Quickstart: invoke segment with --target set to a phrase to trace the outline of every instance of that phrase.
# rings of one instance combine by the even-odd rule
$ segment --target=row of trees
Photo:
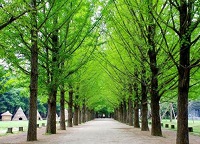
[[[91,119],[94,115],[94,111],[102,110],[106,108],[110,112],[114,111],[115,118],[123,122],[139,127],[139,109],[141,109],[141,130],[145,131],[149,130],[148,123],[148,106],[149,102],[151,106],[152,125],[151,134],[155,136],[162,136],[160,120],[160,102],[165,101],[174,101],[178,100],[178,115],[177,144],[189,144],[188,129],[188,116],[187,107],[190,93],[190,98],[198,98],[194,95],[198,88],[198,80],[199,63],[198,48],[200,44],[198,40],[200,39],[199,30],[200,17],[199,12],[200,3],[196,0],[191,1],[183,0],[168,0],[164,1],[144,0],[129,1],[131,0],[103,1],[87,0],[83,1],[73,0],[66,0],[58,1],[54,0],[40,1],[33,0],[29,1],[19,0],[15,2],[4,1],[1,5],[0,14],[5,21],[0,24],[1,36],[1,58],[4,59],[14,73],[24,73],[25,81],[23,81],[23,86],[30,85],[30,94],[29,127],[27,141],[37,140],[36,121],[37,99],[48,103],[48,116],[46,133],[56,133],[56,106],[59,101],[61,115],[61,129],[65,129],[65,119],[64,115],[65,103],[68,104],[69,117],[68,126],[72,126],[72,113],[74,110],[74,125],[86,121],[86,113]],[[16,5],[20,2],[20,6]],[[134,116],[132,112],[134,108]]]
[[[55,134],[56,132],[56,106],[59,102],[60,108],[60,129],[66,129],[64,111],[66,107],[65,104],[68,103],[68,126],[72,127],[72,114],[74,109],[74,124],[78,125],[77,118],[82,119],[82,123],[94,116],[94,110],[97,98],[92,97],[96,92],[89,90],[89,86],[96,85],[94,79],[98,74],[91,69],[86,69],[86,63],[95,58],[92,55],[97,47],[99,35],[99,23],[106,8],[99,7],[105,3],[88,0],[89,1],[83,1],[65,0],[59,1],[53,0],[41,1],[33,0],[29,1],[20,0],[16,1],[4,1],[1,5],[1,17],[5,20],[1,25],[1,59],[4,61],[3,64],[8,66],[15,76],[21,74],[24,79],[20,81],[22,86],[30,89],[29,122],[28,128],[27,141],[32,141],[37,140],[37,130],[36,126],[37,122],[37,103],[38,99],[43,102],[48,104],[48,111],[46,133]],[[101,106],[95,110],[104,108],[105,107]],[[92,65],[88,62],[88,67]],[[65,95],[67,91],[69,95]]]
[[[195,87],[197,91],[198,84],[197,80],[199,68],[199,57],[197,53],[199,46],[199,38],[200,40],[199,29],[200,18],[199,11],[199,2],[182,0],[178,1],[174,0],[160,1],[147,0],[143,1],[138,0],[134,1],[125,0],[123,1],[114,1],[111,7],[114,7],[107,18],[107,28],[105,37],[109,39],[106,52],[107,54],[112,52],[112,56],[106,56],[104,57],[110,66],[107,70],[112,79],[116,81],[121,88],[117,89],[120,99],[118,106],[115,110],[115,117],[126,123],[127,116],[130,118],[130,124],[132,124],[132,99],[134,99],[134,121],[135,127],[139,127],[138,110],[138,102],[141,102],[141,130],[148,130],[147,115],[147,105],[150,100],[151,107],[152,125],[151,134],[155,136],[162,136],[160,121],[160,100],[166,100],[170,96],[178,100],[178,111],[177,144],[185,143],[185,144],[189,143],[188,132],[188,109],[189,91],[191,88],[191,97],[195,97],[192,93]],[[116,61],[110,60],[112,59],[116,59]],[[131,111],[127,114],[127,110]]]

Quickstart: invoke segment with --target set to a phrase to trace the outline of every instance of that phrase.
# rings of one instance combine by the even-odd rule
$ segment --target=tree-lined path
[[[175,142],[176,132],[174,131],[164,130],[163,133],[164,137],[159,137],[151,136],[149,132],[143,131],[139,130],[141,129],[134,128],[125,124],[120,123],[112,119],[96,119],[94,120],[86,123],[72,128],[67,128],[67,130],[65,131],[58,130],[58,133],[55,135],[44,135],[44,128],[42,128],[38,129],[38,141],[31,142],[27,142],[26,139],[26,133],[17,134],[15,135],[9,135],[4,137],[0,137],[0,143],[14,143],[27,144],[32,143],[30,144],[46,143],[51,144],[49,143],[56,144],[110,144],[162,144],[160,143],[167,144],[174,144]],[[200,141],[200,137],[191,135],[190,138],[190,144],[198,144]]]
[[[17,140],[29,141],[46,140],[53,143],[60,143],[55,140],[61,140],[61,143],[79,142],[104,143],[155,143],[191,144],[193,139],[189,137],[189,129],[191,120],[200,119],[200,107],[191,108],[192,102],[200,102],[200,79],[200,0],[0,0],[0,7],[0,120],[5,120],[1,115],[8,111],[13,115],[20,106],[28,119],[28,132],[20,135]],[[170,123],[175,118],[177,132],[166,132],[162,127],[162,119],[170,119]],[[38,129],[38,113],[47,120],[46,128]],[[102,116],[108,117],[112,116],[116,120],[125,124],[120,124],[115,121],[97,120],[84,124],[86,122]],[[199,126],[194,122],[194,133],[200,134]],[[66,120],[68,120],[67,127],[76,127],[66,129]],[[141,128],[141,130],[126,126],[126,124],[135,128]],[[148,122],[152,122],[149,128]],[[60,123],[55,122],[59,119]]]

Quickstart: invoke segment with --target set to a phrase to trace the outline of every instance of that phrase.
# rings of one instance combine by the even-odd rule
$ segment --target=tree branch
[[[29,11],[25,11],[17,16],[13,16],[6,22],[0,25],[0,30],[1,30],[16,20],[22,16],[26,13],[30,11],[29,9]]]

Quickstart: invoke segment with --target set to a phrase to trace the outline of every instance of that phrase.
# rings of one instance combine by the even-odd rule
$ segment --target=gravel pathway
[[[67,128],[67,130],[57,130],[57,134],[51,135],[46,135],[44,134],[45,130],[45,128],[39,128],[38,131],[38,141],[30,142],[26,142],[26,132],[24,132],[16,134],[11,134],[6,136],[0,137],[0,142],[1,144],[5,143],[10,144],[8,143],[19,144],[163,144],[175,144],[176,134],[176,132],[174,131],[167,130],[163,130],[163,137],[158,137],[152,136],[151,137],[150,132],[143,132],[139,129],[134,128],[124,124],[118,122],[112,119],[95,119],[95,120],[76,126],[72,128]],[[200,144],[200,137],[196,136],[190,135],[190,144]]]

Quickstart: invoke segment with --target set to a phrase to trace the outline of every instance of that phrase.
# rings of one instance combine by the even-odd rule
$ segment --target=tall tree
[[[33,141],[37,140],[37,101],[38,83],[38,37],[37,18],[37,1],[35,0],[31,0],[31,26],[32,24],[31,31],[31,67],[30,86],[30,97],[29,116],[29,120],[27,137],[27,141]]]
[[[151,77],[151,86],[150,90],[151,100],[151,107],[152,121],[152,125],[151,134],[154,136],[162,136],[161,126],[160,117],[160,107],[159,103],[160,101],[160,97],[158,89],[158,74],[159,72],[157,64],[157,57],[158,51],[156,48],[156,42],[155,38],[156,32],[156,25],[154,21],[154,19],[152,15],[153,11],[153,1],[151,0],[147,0],[148,14],[149,12],[148,21],[147,36],[149,49],[148,52],[149,57],[150,61]]]
[[[200,22],[199,9],[199,2],[196,0],[191,1],[183,0],[177,1],[179,0],[173,0],[175,1],[170,0],[168,5],[164,5],[163,4],[164,9],[167,6],[170,11],[164,11],[171,17],[165,18],[170,20],[170,23],[165,21],[163,17],[159,17],[160,23],[159,28],[163,31],[163,24],[169,28],[170,36],[175,35],[175,39],[178,41],[177,44],[172,44],[168,39],[167,35],[162,34],[165,40],[165,43],[167,48],[166,52],[170,57],[174,65],[176,66],[178,74],[178,117],[177,124],[178,122],[177,131],[177,135],[176,144],[189,144],[188,125],[188,97],[190,85],[190,80],[191,74],[190,76],[191,69],[199,65],[199,57],[191,57],[195,51],[192,47],[196,47],[195,46],[200,38],[200,34],[195,31],[198,31],[198,26]],[[178,61],[176,56],[177,52],[179,54]]]
[[[188,96],[190,85],[189,87],[190,77],[190,70],[199,63],[199,58],[196,62],[192,63],[191,62],[190,53],[192,45],[193,45],[199,40],[200,36],[199,34],[194,35],[197,28],[200,22],[200,16],[195,15],[198,13],[199,9],[199,4],[197,0],[191,1],[184,0],[176,1],[172,1],[170,0],[170,2],[171,6],[178,10],[179,14],[179,28],[177,31],[176,27],[173,27],[173,30],[178,34],[180,47],[179,48],[179,63],[177,64],[178,74],[178,115],[177,136],[176,143],[179,144],[189,144],[188,125]],[[194,37],[196,38],[192,39],[193,35]]]

